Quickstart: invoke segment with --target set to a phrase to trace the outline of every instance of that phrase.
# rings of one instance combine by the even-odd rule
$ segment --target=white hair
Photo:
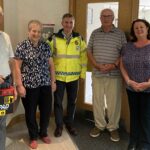
[[[0,7],[0,15],[3,15],[3,10],[1,6]]]
[[[100,17],[104,11],[110,11],[112,14],[114,19],[114,11],[113,10],[109,8],[106,8],[102,10],[100,14]]]

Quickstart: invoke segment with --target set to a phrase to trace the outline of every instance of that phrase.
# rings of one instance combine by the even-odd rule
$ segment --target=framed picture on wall
[[[43,24],[42,36],[43,40],[47,40],[48,38],[49,37],[53,34],[54,30],[54,28],[55,24]]]

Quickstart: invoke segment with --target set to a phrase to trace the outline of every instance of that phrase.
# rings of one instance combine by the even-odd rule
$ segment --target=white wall
[[[43,23],[53,23],[55,24],[55,28],[54,29],[56,33],[58,29],[61,28],[61,23],[60,25],[62,15],[65,13],[67,13],[69,10],[69,0],[24,0],[4,0],[4,30],[10,35],[13,47],[15,49],[17,43],[21,41],[27,37],[27,26],[28,22],[32,19],[37,19],[41,21]]]

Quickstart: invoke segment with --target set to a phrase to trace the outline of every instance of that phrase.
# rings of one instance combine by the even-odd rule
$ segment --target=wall
[[[69,0],[42,0],[44,1],[38,0],[4,0],[4,16],[5,14],[4,21],[4,30],[10,35],[13,47],[15,50],[16,44],[20,41],[21,41],[27,37],[27,26],[28,22],[32,19],[37,19],[41,21],[43,23],[54,23],[55,25],[55,29],[54,27],[55,33],[60,27],[61,29],[61,23],[60,25],[62,15],[67,12],[69,11]]]

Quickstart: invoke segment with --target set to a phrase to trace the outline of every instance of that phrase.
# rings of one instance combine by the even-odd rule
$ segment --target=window
[[[145,19],[150,22],[150,1],[148,0],[140,0],[139,3],[139,13],[138,17],[141,19]]]

